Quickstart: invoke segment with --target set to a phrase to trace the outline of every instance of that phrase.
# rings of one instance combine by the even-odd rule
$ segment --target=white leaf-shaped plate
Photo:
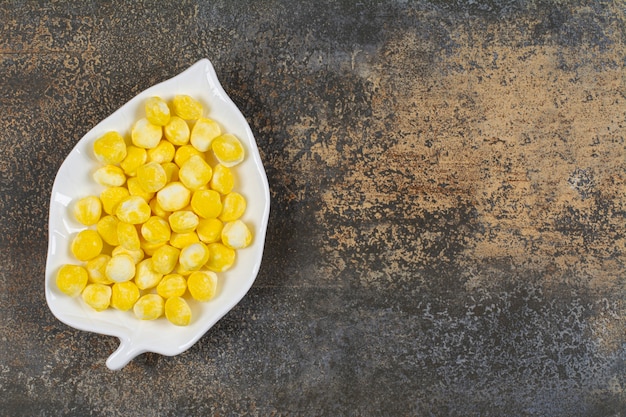
[[[261,262],[270,207],[269,188],[267,179],[253,134],[245,118],[223,89],[209,60],[204,58],[177,76],[145,90],[97,125],[80,140],[62,164],[56,176],[52,190],[49,215],[49,242],[45,278],[45,293],[50,310],[62,322],[77,329],[114,336],[120,338],[120,347],[106,360],[106,365],[113,370],[120,369],[140,353],[149,352],[170,356],[177,355],[188,349],[243,298],[255,281]],[[86,305],[80,297],[71,298],[60,292],[56,285],[56,274],[61,265],[68,263],[78,263],[70,253],[70,242],[74,235],[86,227],[76,222],[71,214],[71,204],[75,199],[89,195],[98,195],[103,188],[92,180],[92,173],[98,165],[92,153],[93,141],[106,132],[113,129],[127,136],[134,121],[144,116],[145,98],[157,95],[169,101],[175,94],[187,94],[201,101],[205,108],[204,114],[220,123],[224,131],[235,135],[242,141],[247,155],[242,163],[233,168],[237,181],[234,189],[246,197],[248,205],[242,220],[252,229],[254,237],[251,246],[237,251],[237,258],[233,268],[219,274],[218,292],[211,301],[202,303],[191,300],[190,305],[193,317],[190,325],[183,327],[174,326],[163,317],[153,321],[137,320],[131,311],[123,312],[111,309],[98,313]]]

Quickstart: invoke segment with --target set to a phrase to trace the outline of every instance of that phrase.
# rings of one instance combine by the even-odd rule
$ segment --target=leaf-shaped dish
[[[77,329],[114,336],[120,338],[120,346],[105,362],[111,370],[120,369],[142,352],[152,352],[170,356],[177,355],[188,349],[243,298],[252,285],[260,268],[270,207],[269,188],[267,179],[253,134],[245,118],[223,89],[209,60],[202,59],[180,74],[142,92],[92,129],[76,145],[59,168],[52,190],[49,215],[49,242],[45,278],[45,292],[48,305],[53,314],[62,322]],[[224,131],[236,135],[244,145],[246,153],[244,161],[234,168],[236,176],[236,190],[247,198],[248,206],[242,219],[253,232],[253,242],[248,248],[237,250],[237,259],[232,268],[219,274],[217,294],[210,302],[190,302],[193,318],[191,324],[183,328],[173,325],[163,318],[152,321],[140,321],[130,312],[123,312],[113,309],[97,312],[86,306],[80,297],[71,298],[59,291],[56,285],[56,274],[61,265],[76,262],[70,252],[70,243],[75,233],[85,228],[72,217],[70,207],[75,199],[88,195],[98,195],[103,188],[94,182],[91,175],[97,166],[92,149],[93,141],[108,130],[116,130],[123,134],[129,132],[134,121],[143,116],[145,99],[157,95],[169,101],[175,94],[187,94],[199,100],[205,106],[205,115],[219,122]]]

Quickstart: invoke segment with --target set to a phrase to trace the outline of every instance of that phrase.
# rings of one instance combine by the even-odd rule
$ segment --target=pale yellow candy
[[[166,318],[173,324],[179,326],[187,326],[191,321],[192,315],[191,310],[188,304],[183,297],[172,297],[165,300],[164,310]]]
[[[213,271],[196,271],[189,275],[187,279],[187,286],[190,293],[193,298],[198,301],[205,302],[210,300],[215,296],[217,289],[218,277]]]
[[[135,276],[136,268],[133,258],[127,254],[119,254],[111,257],[105,268],[105,274],[108,279],[115,282],[123,282],[131,280]]]
[[[193,190],[206,186],[210,180],[212,175],[212,169],[208,163],[204,159],[204,158],[198,155],[193,155],[186,160],[180,168],[178,175],[180,180],[188,189]]]
[[[85,302],[88,305],[92,308],[97,311],[101,311],[105,310],[109,307],[111,299],[111,287],[107,285],[101,284],[90,284],[85,287],[82,293],[82,298]]]
[[[132,128],[131,135],[132,145],[142,148],[149,149],[155,148],[159,143],[162,137],[163,131],[162,127],[151,123],[145,117],[137,121]]]
[[[226,133],[215,138],[212,143],[211,147],[216,158],[221,164],[227,167],[231,167],[236,165],[243,161],[245,154],[244,147],[237,137],[231,134]]]
[[[99,198],[95,196],[89,196],[79,199],[73,206],[73,215],[77,221],[84,225],[90,226],[96,224],[100,219],[102,211],[102,204]]]
[[[121,311],[127,311],[131,309],[140,296],[140,291],[133,281],[122,282],[113,284],[112,289],[110,306]]]
[[[129,191],[130,195],[142,197],[145,201],[150,201],[154,197],[155,193],[153,192],[149,192],[143,189],[141,185],[140,180],[136,177],[128,178],[126,185]]]
[[[170,225],[172,231],[178,233],[188,233],[194,231],[197,226],[198,226],[199,222],[198,216],[192,211],[186,210],[181,210],[173,213],[168,217],[168,221]]]
[[[219,193],[214,190],[198,190],[193,193],[191,200],[191,206],[193,211],[199,216],[203,218],[216,218],[221,214],[223,207],[222,199]]]
[[[120,167],[123,169],[125,174],[131,176],[136,175],[137,168],[146,163],[147,159],[147,153],[146,149],[130,145],[127,149],[127,155],[125,159],[120,163]]]
[[[150,192],[156,192],[162,188],[167,184],[167,174],[159,162],[150,162],[137,168],[136,173],[139,183],[144,190]]]
[[[181,210],[189,204],[191,193],[181,182],[171,182],[157,192],[157,201],[161,208],[166,211],[174,211]]]
[[[181,249],[191,244],[200,242],[198,235],[194,232],[187,233],[172,233],[170,240],[170,245],[176,248]]]
[[[121,221],[117,225],[117,235],[119,243],[121,246],[128,250],[136,250],[140,249],[140,244],[139,235],[136,226],[132,224]]]
[[[205,244],[199,242],[197,243],[193,243],[182,248],[179,257],[179,262],[183,268],[189,271],[199,270],[209,259],[209,250]]]
[[[97,231],[105,242],[110,245],[115,246],[119,245],[119,240],[117,234],[117,226],[119,222],[116,216],[108,215],[103,217],[97,222],[96,227]]]
[[[150,199],[149,205],[151,209],[152,214],[158,216],[162,218],[168,218],[171,213],[171,212],[165,210],[159,205],[157,200],[156,197],[151,200]]]
[[[179,147],[176,151],[174,159],[175,164],[180,168],[190,157],[195,155],[203,157],[203,154],[191,145],[184,145]]]
[[[124,199],[130,195],[128,189],[124,187],[108,187],[100,193],[100,199],[102,203],[103,209],[107,214],[114,214],[120,202]]]
[[[186,292],[187,288],[187,284],[185,279],[182,275],[176,274],[169,274],[164,276],[157,286],[156,290],[159,295],[166,299],[172,297],[180,297]]]
[[[114,165],[106,165],[97,169],[93,174],[93,178],[97,183],[101,185],[110,187],[121,186],[126,182],[126,177],[123,170],[119,167]]]
[[[60,291],[69,296],[72,297],[78,296],[84,289],[88,282],[88,273],[86,269],[78,265],[64,264],[66,265],[61,266],[56,275],[56,284]]]
[[[196,228],[196,232],[200,240],[205,243],[212,243],[217,242],[221,240],[221,234],[223,227],[223,222],[216,218],[211,218],[207,219],[201,219],[197,227]]]
[[[163,315],[164,311],[164,301],[162,297],[157,294],[145,294],[134,304],[133,309],[134,313],[136,317],[142,320],[153,320],[157,319]]]
[[[202,104],[198,101],[188,95],[184,95],[176,95],[172,101],[172,107],[175,114],[181,118],[187,120],[197,119],[202,116],[203,108]]]
[[[93,149],[96,159],[100,162],[106,164],[118,164],[126,157],[127,149],[124,139],[118,132],[111,131],[104,134],[94,141]]]
[[[179,249],[167,244],[166,244],[156,249],[151,258],[152,262],[152,269],[157,272],[165,275],[171,273],[175,268],[177,264],[180,253]]]
[[[81,261],[87,261],[94,258],[100,254],[103,248],[103,241],[97,231],[89,229],[78,232],[78,233],[73,239],[71,245],[71,251],[75,258]]]
[[[132,224],[141,224],[148,220],[151,214],[151,210],[147,202],[142,197],[136,196],[129,196],[120,201],[117,207],[115,213],[120,221]]]
[[[106,254],[100,254],[87,262],[85,268],[88,274],[90,282],[95,283],[103,284],[107,285],[113,283],[110,279],[106,277],[105,270],[107,264],[111,258],[111,256]]]
[[[126,254],[132,258],[134,263],[137,264],[143,260],[145,255],[143,249],[130,250],[122,246],[116,246],[112,251],[111,255],[114,256],[121,254]]]
[[[211,188],[212,189],[224,195],[230,193],[234,187],[234,176],[231,170],[221,164],[217,164],[213,169],[213,175],[209,183]]]
[[[163,242],[150,242],[146,241],[143,237],[140,237],[141,245],[141,249],[144,251],[145,255],[150,257],[161,247],[167,243]]]
[[[150,243],[165,243],[169,240],[171,235],[171,231],[169,223],[164,219],[160,217],[156,216],[151,216],[146,222],[142,224],[141,229],[141,234],[146,241]]]
[[[150,123],[160,126],[166,126],[170,119],[170,110],[165,100],[160,97],[155,96],[147,99],[144,106],[146,117]]]
[[[186,121],[176,116],[172,116],[168,124],[164,128],[164,135],[168,141],[177,146],[185,145],[189,142],[190,136],[190,130],[188,125]]]
[[[173,161],[175,154],[175,149],[174,145],[170,142],[166,140],[161,140],[158,145],[154,148],[147,151],[148,156],[148,160],[162,164],[162,163],[169,162]]]
[[[166,173],[168,183],[171,182],[178,181],[179,179],[179,167],[173,162],[166,162],[161,164],[163,168]]]
[[[240,194],[236,192],[232,192],[223,197],[222,203],[223,204],[221,213],[218,218],[224,222],[227,222],[236,220],[242,216],[246,209],[247,203],[244,197]]]
[[[152,267],[152,261],[149,257],[149,259],[145,259],[138,264],[136,268],[136,274],[134,280],[135,283],[140,290],[143,290],[155,287],[161,280],[164,275],[156,271]]]
[[[218,123],[212,119],[204,118],[199,118],[194,125],[190,135],[190,144],[200,151],[205,152],[210,149],[212,141],[221,134],[221,129]]]
[[[236,255],[235,250],[230,248],[219,242],[215,242],[207,245],[209,252],[209,258],[205,265],[210,270],[216,272],[222,272],[231,268],[235,261]]]
[[[222,242],[228,247],[235,249],[241,249],[249,246],[252,240],[252,233],[245,223],[240,220],[234,220],[236,221],[229,222],[225,224],[221,233]]]

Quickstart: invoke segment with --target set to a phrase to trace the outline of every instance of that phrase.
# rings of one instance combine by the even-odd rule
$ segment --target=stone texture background
[[[495,0],[250,2],[225,0],[211,2],[7,1],[0,6],[0,414],[34,416],[228,415],[369,416],[626,416],[625,263],[626,5],[623,1]],[[119,342],[114,338],[77,331],[58,322],[47,308],[43,289],[49,196],[56,171],[71,148],[90,128],[140,91],[175,75],[202,57],[211,59],[224,86],[246,116],[256,136],[271,186],[272,207],[265,256],[257,281],[246,298],[187,352],[174,358],[143,354],[118,373],[109,371],[103,363]]]

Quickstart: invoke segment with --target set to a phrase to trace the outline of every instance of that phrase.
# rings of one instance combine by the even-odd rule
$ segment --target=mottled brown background
[[[493,0],[455,1],[222,1],[207,2],[7,1],[0,6],[0,414],[34,416],[228,415],[359,416],[626,416],[625,261],[626,5],[624,1]],[[74,330],[57,321],[46,307],[43,289],[49,195],[56,170],[77,141],[95,124],[145,88],[173,76],[204,56],[211,59],[225,88],[248,119],[257,139],[271,186],[272,207],[265,256],[257,281],[246,298],[187,352],[174,358],[143,354],[118,373],[107,370],[103,361],[118,345],[117,339]]]

